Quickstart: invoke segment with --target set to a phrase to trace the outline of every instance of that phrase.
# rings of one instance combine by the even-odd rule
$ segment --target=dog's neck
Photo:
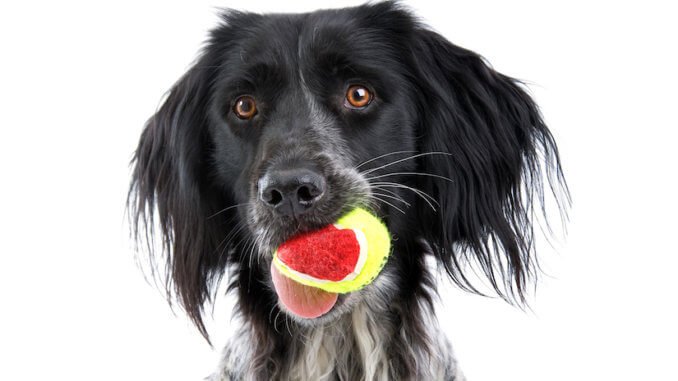
[[[414,299],[414,306],[395,302],[385,311],[363,303],[333,323],[311,327],[305,327],[289,322],[287,326],[269,327],[266,333],[260,332],[261,328],[247,323],[225,350],[223,362],[215,380],[387,380],[402,379],[461,380],[451,349],[444,335],[440,332],[430,304]]]
[[[389,359],[386,353],[390,341],[389,332],[389,324],[379,323],[366,306],[362,305],[333,324],[310,328],[297,337],[294,345],[297,349],[296,358],[291,361],[287,371],[288,379],[311,380],[327,379],[329,375],[335,374],[338,378],[347,380],[368,379],[388,379],[389,369]]]

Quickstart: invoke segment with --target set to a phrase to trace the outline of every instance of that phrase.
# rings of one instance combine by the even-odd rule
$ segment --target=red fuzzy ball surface
[[[333,225],[329,225],[319,230],[297,236],[289,240],[280,246],[277,253],[279,259],[290,268],[300,273],[306,274],[318,279],[333,281],[340,281],[353,272],[360,256],[360,246],[355,233],[352,229],[339,229]]]

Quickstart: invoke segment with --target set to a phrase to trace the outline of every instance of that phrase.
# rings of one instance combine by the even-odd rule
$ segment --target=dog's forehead
[[[398,53],[394,47],[402,40],[402,36],[394,36],[392,32],[369,24],[351,13],[343,12],[320,11],[306,14],[279,14],[265,15],[254,24],[247,25],[238,32],[237,50],[231,52],[240,63],[251,67],[262,63],[271,64],[293,71],[304,65],[314,65],[319,61],[335,60],[340,61],[345,57],[350,56],[352,60],[370,62],[379,66],[379,60],[397,60]]]

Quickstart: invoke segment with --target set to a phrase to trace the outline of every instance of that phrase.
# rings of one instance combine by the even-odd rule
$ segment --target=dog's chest
[[[253,335],[252,326],[245,325],[241,331],[227,347],[219,370],[210,380],[215,381],[238,380],[357,380],[374,381],[408,379],[447,380],[459,381],[464,379],[457,367],[452,350],[444,335],[440,332],[431,313],[419,318],[426,320],[427,332],[414,331],[405,324],[395,324],[394,316],[377,313],[364,303],[354,307],[352,312],[329,324],[305,329],[299,326],[285,331],[291,335],[283,351],[276,355],[272,348],[259,340],[263,336]]]
[[[355,309],[350,315],[331,325],[315,328],[308,333],[301,343],[302,347],[289,370],[289,378],[304,380],[331,380],[335,379],[348,380],[364,379],[369,380],[389,380],[389,365],[386,349],[388,339],[387,328],[377,322],[367,308],[361,306]]]

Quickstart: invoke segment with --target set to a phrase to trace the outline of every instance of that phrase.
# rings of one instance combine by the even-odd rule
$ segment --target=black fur
[[[421,300],[430,303],[432,284],[424,264],[425,255],[433,254],[458,286],[479,293],[467,277],[468,262],[478,264],[498,294],[510,302],[524,303],[527,286],[537,273],[533,242],[533,201],[543,198],[543,177],[549,181],[554,194],[567,197],[556,146],[536,106],[519,82],[495,71],[477,54],[454,45],[425,27],[398,4],[387,2],[351,8],[292,15],[261,15],[231,11],[224,12],[222,24],[213,30],[200,58],[174,86],[160,109],[148,120],[133,159],[134,169],[129,201],[136,239],[146,239],[153,258],[152,239],[157,235],[162,239],[165,262],[157,261],[170,299],[176,298],[205,337],[209,336],[202,321],[205,305],[211,302],[222,274],[232,271],[230,289],[238,293],[238,309],[260,340],[258,357],[264,373],[275,374],[293,338],[274,328],[281,316],[275,293],[271,289],[266,252],[296,232],[313,229],[332,222],[351,205],[364,204],[383,217],[397,241],[386,271],[394,276],[397,292],[382,294],[392,306],[389,317],[414,332],[426,330],[416,318]],[[293,166],[301,162],[314,165],[328,180],[332,194],[309,215],[293,222],[269,213],[257,205],[256,180],[277,165]],[[350,110],[343,106],[345,87],[353,82],[366,85],[377,95],[365,110]],[[249,122],[238,119],[231,110],[236,97],[243,94],[253,94],[259,105],[259,114]],[[400,356],[398,375],[415,375],[407,356]],[[367,191],[341,171],[352,167],[369,186]],[[322,115],[326,137],[318,125],[318,115]],[[266,238],[257,237],[257,227],[268,232]],[[388,184],[384,182],[406,185],[414,190]],[[300,328],[306,323],[286,322]],[[327,139],[337,139],[329,149]]]

